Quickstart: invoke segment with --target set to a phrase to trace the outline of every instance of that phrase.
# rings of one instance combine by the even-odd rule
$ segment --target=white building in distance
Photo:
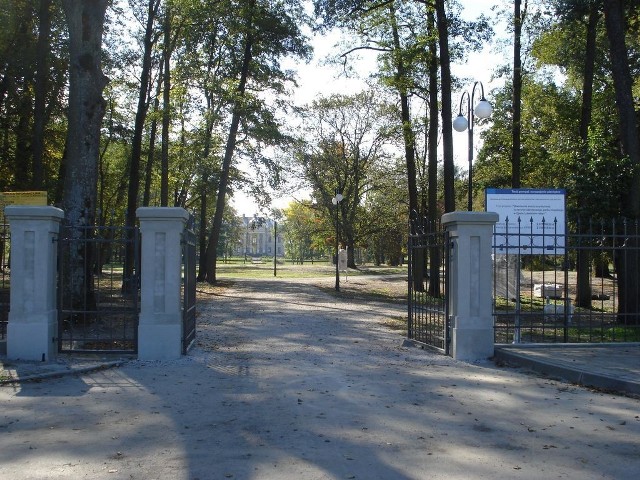
[[[275,224],[274,220],[268,218],[255,216],[249,217],[243,215],[239,219],[244,230],[241,236],[235,251],[235,255],[240,256],[244,255],[253,257],[268,256],[273,256],[275,247],[276,256],[284,257],[284,247],[283,240],[279,232],[274,246],[274,230]]]

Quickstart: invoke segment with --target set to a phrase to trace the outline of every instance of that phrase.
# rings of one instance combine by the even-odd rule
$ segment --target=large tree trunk
[[[633,81],[630,72],[628,52],[625,42],[625,29],[623,6],[624,2],[620,0],[605,0],[604,7],[606,26],[610,47],[610,54],[616,101],[619,118],[620,137],[622,146],[622,154],[628,156],[634,166],[640,167],[640,140],[632,90]],[[623,213],[630,218],[638,218],[640,214],[640,168],[635,168],[631,186],[625,203]]]
[[[452,112],[451,89],[452,87],[450,65],[450,59],[448,41],[448,21],[446,15],[445,0],[435,0],[438,35],[440,58],[441,82],[441,98],[442,134],[444,177],[444,199],[445,213],[455,211],[454,174],[452,120]]]
[[[70,60],[68,122],[63,202],[62,203],[67,223],[71,226],[71,236],[79,238],[84,234],[77,227],[94,225],[96,202],[101,123],[105,112],[105,102],[102,96],[102,92],[108,81],[101,68],[102,38],[107,0],[78,1],[74,0],[63,0],[62,4],[65,12],[69,33],[69,56]],[[64,281],[72,290],[64,293],[70,294],[72,305],[85,305],[92,302],[93,290],[92,291],[90,249],[84,244],[79,243],[69,252],[68,281]]]
[[[217,249],[221,230],[223,215],[226,199],[227,187],[229,180],[231,163],[235,148],[238,129],[243,110],[244,97],[252,59],[253,39],[252,31],[253,27],[253,12],[256,0],[252,0],[249,6],[248,11],[243,58],[239,81],[234,102],[231,122],[219,179],[216,207],[207,249],[207,259],[206,278],[207,282],[212,284],[216,282]]]
[[[626,155],[635,167],[630,189],[622,208],[622,213],[631,218],[638,218],[640,211],[640,140],[632,90],[632,80],[628,60],[628,54],[625,42],[625,26],[622,0],[605,0],[604,9],[607,35],[609,40],[611,61],[622,148],[622,155]],[[632,240],[627,243],[624,255],[619,255],[616,259],[616,267],[619,285],[619,299],[618,314],[620,321],[627,323],[640,324],[639,302],[640,256],[638,249],[637,241]]]
[[[596,48],[596,41],[597,25],[600,14],[598,2],[593,2],[590,7],[588,21],[586,29],[585,64],[583,76],[583,85],[581,117],[579,132],[582,143],[581,160],[585,164],[589,162],[588,143],[588,131],[591,120],[594,72]],[[587,245],[583,245],[584,248],[577,250],[577,289],[575,301],[576,306],[590,309],[592,292],[590,277],[590,257]],[[581,234],[586,233],[588,226],[579,222],[578,227]],[[583,203],[589,200],[582,199]]]

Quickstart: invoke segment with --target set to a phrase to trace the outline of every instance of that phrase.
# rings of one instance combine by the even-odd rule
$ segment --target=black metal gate
[[[139,232],[138,228],[124,227],[70,226],[64,224],[59,237],[58,296],[58,343],[60,352],[137,353],[140,284],[139,269]]]
[[[185,354],[195,341],[196,331],[196,235],[193,229],[194,220],[192,216],[184,230],[182,242],[183,246],[183,324],[182,353]]]
[[[10,233],[8,224],[0,223],[0,340],[6,339],[6,334],[10,304],[10,273],[9,266],[10,244]]]
[[[411,220],[408,242],[409,265],[408,272],[408,338],[436,349],[442,353],[449,354],[450,348],[450,332],[447,297],[448,285],[448,273],[449,249],[448,232],[442,229],[439,223],[430,222],[422,218],[415,218]]]

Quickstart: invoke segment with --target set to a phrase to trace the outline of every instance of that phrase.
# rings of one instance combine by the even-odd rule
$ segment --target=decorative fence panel
[[[90,352],[137,353],[139,302],[139,229],[127,227],[80,227],[64,225],[59,236],[58,307],[59,352]]]
[[[408,338],[415,341],[426,345],[449,355],[450,343],[450,334],[447,298],[448,280],[447,266],[449,257],[449,244],[447,232],[442,229],[439,223],[430,223],[424,219],[416,218],[411,221],[408,243]]]
[[[634,342],[640,341],[640,230],[637,221],[571,222],[567,225],[567,233],[560,235],[555,220],[542,226],[543,233],[534,233],[533,220],[526,221],[520,219],[507,225],[508,235],[493,236],[495,343],[547,343],[554,342],[575,343]]]
[[[183,336],[182,353],[187,354],[188,349],[192,346],[195,341],[196,333],[196,263],[197,262],[196,251],[197,242],[196,235],[193,229],[194,220],[191,216],[183,233],[182,245],[183,243]]]

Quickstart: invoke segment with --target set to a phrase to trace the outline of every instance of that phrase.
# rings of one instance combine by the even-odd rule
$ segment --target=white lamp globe
[[[453,128],[458,132],[462,132],[466,130],[468,126],[468,122],[466,118],[461,114],[460,114],[454,119],[453,124]]]
[[[492,106],[487,100],[483,99],[476,106],[474,110],[475,115],[479,118],[487,118],[491,116],[492,110]]]
[[[335,199],[336,197],[337,202],[341,202],[342,201],[344,197],[343,196],[341,193],[337,193]]]

